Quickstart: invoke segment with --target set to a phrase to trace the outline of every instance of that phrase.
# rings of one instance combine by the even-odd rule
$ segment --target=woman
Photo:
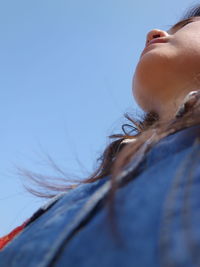
[[[103,266],[146,266],[200,266],[199,252],[200,240],[199,220],[200,216],[199,206],[200,176],[199,160],[200,152],[200,78],[200,4],[188,11],[181,21],[176,24],[167,31],[153,29],[147,35],[145,48],[142,53],[134,73],[132,85],[134,98],[145,112],[144,120],[138,121],[125,115],[133,123],[132,132],[109,136],[117,139],[108,146],[100,159],[101,163],[98,169],[87,179],[76,184],[63,186],[62,188],[42,183],[37,175],[27,174],[35,181],[47,188],[65,192],[60,194],[45,195],[53,198],[21,226],[2,239],[2,250],[0,254],[0,260],[1,266]],[[44,196],[42,193],[29,189],[33,194]],[[109,221],[107,221],[107,207],[109,207]]]

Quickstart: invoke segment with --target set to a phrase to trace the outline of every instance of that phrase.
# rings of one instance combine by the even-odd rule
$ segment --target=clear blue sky
[[[32,1],[18,0],[9,0],[0,2],[0,119],[1,123],[0,154],[0,236],[7,233],[30,217],[46,200],[35,197],[26,192],[23,186],[23,182],[16,173],[15,164],[39,173],[59,176],[46,162],[44,153],[48,153],[66,172],[86,178],[95,168],[97,158],[108,143],[108,135],[121,132],[121,124],[127,121],[122,117],[125,112],[141,112],[133,98],[131,90],[131,81],[134,70],[144,46],[147,32],[153,28],[168,29],[170,25],[177,21],[188,6],[199,2],[195,1],[157,1],[103,0],[99,1],[89,0],[82,1],[70,0],[36,0]],[[80,160],[82,167],[78,164]]]

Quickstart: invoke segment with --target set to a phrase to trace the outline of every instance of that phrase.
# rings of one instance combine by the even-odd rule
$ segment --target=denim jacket
[[[108,221],[105,198],[110,186],[109,176],[90,184],[83,184],[64,194],[53,203],[47,210],[31,223],[0,252],[0,267],[42,267],[51,266],[62,267],[66,266],[81,267],[155,267],[159,266],[186,267],[200,266],[199,252],[200,248],[200,166],[199,162],[200,156],[200,124],[177,131],[160,140],[148,153],[138,169],[137,177],[131,180],[117,190],[114,201],[117,228],[120,238],[116,238]],[[129,167],[123,175],[131,177],[134,162],[130,162]]]

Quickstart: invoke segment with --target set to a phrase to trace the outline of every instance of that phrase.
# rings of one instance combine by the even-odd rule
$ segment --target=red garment
[[[17,227],[9,233],[9,234],[2,237],[0,237],[0,250],[4,248],[6,245],[8,243],[17,235],[30,223],[31,223],[44,213],[47,210],[58,201],[58,199],[62,197],[62,196],[66,194],[66,192],[62,193],[57,195],[47,203],[36,211],[34,214],[21,225]]]
[[[26,225],[29,221],[31,219],[26,220],[22,225],[21,225],[12,230],[10,233],[0,238],[0,250],[4,248],[6,245],[8,243],[18,234],[24,229]]]

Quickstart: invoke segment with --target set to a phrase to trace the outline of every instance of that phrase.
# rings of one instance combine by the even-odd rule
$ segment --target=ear
[[[196,91],[192,91],[188,93],[184,99],[183,103],[178,109],[175,116],[177,118],[181,117],[195,106],[198,104],[200,104],[200,90]]]

